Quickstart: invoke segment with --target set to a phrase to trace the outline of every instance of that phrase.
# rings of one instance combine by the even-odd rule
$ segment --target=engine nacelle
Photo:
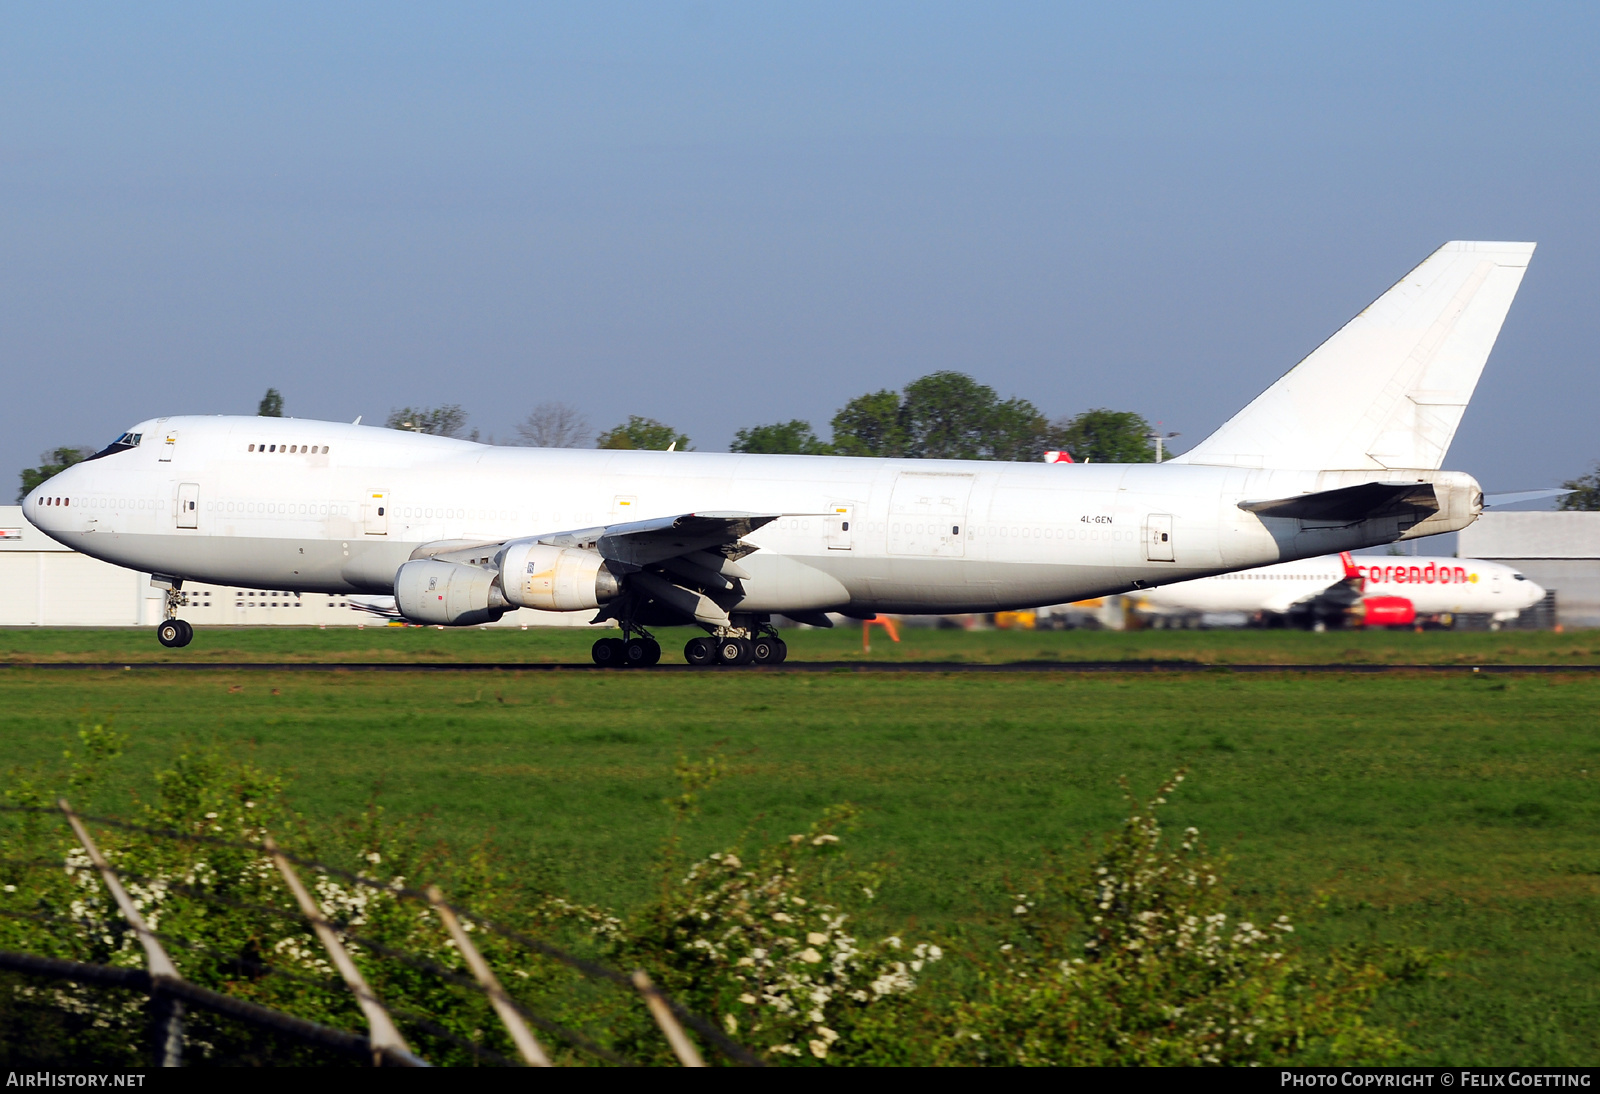
[[[597,551],[553,546],[530,540],[508,543],[502,558],[501,585],[508,600],[518,606],[550,611],[574,611],[592,609],[620,595],[620,583]]]
[[[406,618],[414,622],[455,626],[476,625],[498,621],[509,607],[496,582],[497,572],[484,568],[431,559],[422,559],[404,563],[395,575],[395,599],[397,607]]]
[[[1407,625],[1414,623],[1416,615],[1413,603],[1406,598],[1391,596],[1366,597],[1363,602],[1365,610],[1363,622],[1365,626],[1384,626]]]

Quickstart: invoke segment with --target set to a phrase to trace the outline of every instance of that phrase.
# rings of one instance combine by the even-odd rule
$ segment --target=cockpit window
[[[1519,581],[1527,581],[1526,576],[1519,572],[1513,574],[1514,580]]]
[[[125,432],[103,449],[86,459],[90,460],[97,459],[116,453],[130,450],[139,446],[142,439],[142,433]]]

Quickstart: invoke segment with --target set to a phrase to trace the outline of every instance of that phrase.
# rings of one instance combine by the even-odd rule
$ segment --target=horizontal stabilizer
[[[1353,523],[1420,510],[1433,513],[1440,508],[1433,484],[1410,482],[1390,483],[1374,482],[1272,500],[1239,502],[1237,507],[1261,516],[1341,523]]]
[[[1542,500],[1566,495],[1575,492],[1571,489],[1547,489],[1490,494],[1484,496],[1484,507],[1503,506],[1538,500]]]
[[[1529,263],[1534,243],[1447,242],[1209,437],[1172,462],[1255,468],[1341,470],[1439,469]]]

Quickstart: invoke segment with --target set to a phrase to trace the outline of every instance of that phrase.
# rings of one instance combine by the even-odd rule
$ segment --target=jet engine
[[[620,582],[597,551],[553,546],[523,539],[507,544],[502,557],[501,584],[507,600],[517,606],[552,611],[574,611],[592,609],[620,595]]]
[[[422,559],[404,563],[397,572],[395,579],[395,603],[402,615],[413,622],[459,626],[468,626],[498,621],[510,606],[496,581],[498,573],[491,569],[432,559]]]
[[[1393,596],[1366,597],[1363,602],[1365,610],[1363,625],[1370,627],[1381,626],[1410,625],[1416,620],[1415,606],[1409,599]]]

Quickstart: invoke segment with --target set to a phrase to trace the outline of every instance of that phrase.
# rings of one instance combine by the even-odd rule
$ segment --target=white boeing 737
[[[1345,553],[1212,576],[1163,586],[1138,594],[1136,609],[1153,614],[1223,612],[1265,613],[1297,626],[1407,625],[1421,617],[1483,613],[1497,622],[1509,621],[1544,598],[1546,590],[1510,566],[1482,560],[1438,557],[1354,557]]]
[[[599,664],[653,664],[661,650],[646,628],[685,623],[705,630],[684,651],[691,663],[781,662],[785,647],[769,623],[772,613],[823,623],[826,612],[970,613],[1053,604],[1456,530],[1475,521],[1484,503],[1476,480],[1440,467],[1531,257],[1531,243],[1448,242],[1190,452],[1160,465],[1040,464],[772,455],[508,448],[359,425],[260,417],[163,417],[136,424],[95,457],[63,471],[25,498],[26,516],[51,538],[95,558],[149,572],[169,593],[160,642],[182,647],[193,629],[177,617],[183,580],[306,591],[391,594],[409,620],[450,625],[478,625],[515,606],[592,612],[620,623],[624,637],[595,643]]]

